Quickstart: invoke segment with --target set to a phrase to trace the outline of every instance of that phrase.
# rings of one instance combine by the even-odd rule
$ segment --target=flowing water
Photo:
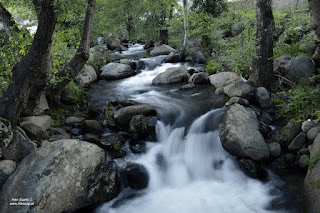
[[[157,142],[147,142],[147,152],[142,155],[129,154],[125,160],[138,163],[145,166],[150,176],[149,186],[144,190],[138,192],[128,189],[123,190],[117,198],[100,206],[95,212],[100,213],[221,213],[252,213],[295,212],[272,207],[273,200],[281,199],[282,194],[277,189],[284,183],[270,173],[270,181],[262,182],[247,177],[239,169],[233,157],[224,150],[219,139],[219,121],[225,110],[223,106],[226,100],[222,97],[214,95],[212,86],[201,86],[199,90],[185,91],[178,88],[182,85],[164,86],[151,86],[152,79],[158,74],[170,67],[180,66],[182,64],[160,64],[164,56],[160,56],[155,58],[143,59],[146,64],[146,69],[134,76],[127,79],[107,82],[102,81],[91,88],[92,104],[103,107],[107,101],[113,101],[118,98],[125,98],[152,105],[157,109],[160,118],[156,127]],[[143,51],[140,44],[129,49],[125,54],[131,54],[135,51]]]

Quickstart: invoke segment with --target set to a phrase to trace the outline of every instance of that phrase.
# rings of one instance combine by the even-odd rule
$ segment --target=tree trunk
[[[61,97],[66,85],[80,72],[85,64],[89,58],[90,54],[90,42],[93,23],[94,11],[96,3],[96,0],[87,0],[87,7],[85,19],[84,24],[82,30],[82,35],[79,47],[75,55],[66,66],[59,71],[55,76],[61,79],[59,82],[55,83],[49,85],[48,90],[49,94],[48,99],[50,106],[57,106],[61,105]]]
[[[10,27],[14,27],[14,30],[17,31],[19,30],[11,14],[6,9],[2,4],[0,1],[0,22],[2,22],[6,31],[8,32],[10,28]]]
[[[262,86],[270,90],[274,86],[275,78],[273,71],[273,61],[269,59],[273,56],[273,37],[275,26],[274,20],[271,7],[272,0],[257,0],[256,10],[257,30],[257,43],[256,52],[257,56],[254,60],[254,68],[249,80],[253,82],[256,86]]]
[[[187,0],[183,0],[183,7],[184,23],[184,41],[180,51],[179,58],[179,60],[183,62],[184,61],[185,61],[186,52],[188,39],[188,19],[187,17],[188,15]]]
[[[39,17],[39,22],[37,31],[34,37],[34,40],[29,51],[16,66],[12,69],[13,76],[9,85],[8,89],[4,94],[0,101],[0,117],[8,118],[14,127],[17,123],[22,109],[26,107],[30,94],[31,88],[35,81],[38,81],[38,75],[42,76],[44,71],[42,69],[48,65],[48,62],[51,58],[50,49],[52,41],[52,38],[57,18],[53,4],[54,0],[41,1],[41,11]]]
[[[320,40],[320,1],[318,0],[308,0],[309,4],[309,5],[311,16],[312,21],[313,25],[313,29],[314,29],[317,36]]]

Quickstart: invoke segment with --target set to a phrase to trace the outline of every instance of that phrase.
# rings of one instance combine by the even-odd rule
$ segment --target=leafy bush
[[[217,72],[220,67],[220,64],[218,60],[211,60],[213,61],[209,61],[206,67],[206,71],[209,75],[214,74]]]

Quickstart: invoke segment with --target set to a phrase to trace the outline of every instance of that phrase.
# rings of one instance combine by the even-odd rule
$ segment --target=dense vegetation
[[[189,41],[188,51],[192,53],[196,50],[201,49],[208,59],[207,72],[211,74],[221,70],[229,70],[239,73],[245,78],[249,76],[255,56],[256,28],[255,5],[250,1],[241,4],[237,3],[227,3],[222,0],[215,0],[207,1],[195,0],[189,9],[188,16]],[[154,2],[150,0],[97,0],[92,39],[92,45],[95,45],[98,37],[105,38],[112,33],[117,35],[122,39],[132,43],[152,40],[159,44],[159,32],[167,29],[169,36],[169,45],[179,49],[182,44],[184,35],[182,6],[176,0],[163,0]],[[75,53],[80,40],[80,33],[84,15],[85,1],[79,0],[72,0],[61,7],[52,45],[53,63],[53,72],[60,70],[70,59]],[[296,14],[291,11],[274,11],[273,15],[276,23],[274,53],[273,59],[283,55],[305,55],[311,57],[311,53],[301,48],[296,38],[300,36],[306,36],[311,30],[306,27],[312,22],[307,14]],[[316,76],[300,85],[291,85],[282,92],[277,94],[274,102],[282,111],[284,115],[298,117],[302,115],[319,119],[320,113],[318,106],[320,102],[320,90],[318,84],[318,77]],[[5,91],[8,85],[12,68],[26,53],[34,37],[27,30],[25,24],[19,31],[12,30],[10,36],[4,33],[1,34],[0,42],[2,46],[0,53],[0,95]],[[17,1],[2,1],[3,5],[13,14],[18,24],[25,20],[32,20],[31,24],[37,20],[37,13],[30,0],[19,0]],[[235,26],[242,31],[239,35],[235,35],[234,28]],[[307,9],[309,5],[303,5],[300,9]],[[79,89],[72,81],[71,87]],[[295,30],[298,26],[303,30]],[[286,15],[291,12],[291,16]]]

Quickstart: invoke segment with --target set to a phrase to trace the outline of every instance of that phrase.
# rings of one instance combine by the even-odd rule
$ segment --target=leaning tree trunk
[[[179,56],[179,60],[183,62],[184,61],[185,61],[186,52],[188,39],[188,19],[187,17],[188,15],[187,0],[183,0],[183,7],[184,23],[184,41],[181,47],[180,53]]]
[[[31,88],[38,76],[42,71],[43,67],[45,67],[50,59],[50,49],[52,41],[52,37],[57,19],[57,15],[54,8],[53,4],[54,0],[41,1],[41,11],[39,15],[39,22],[37,31],[34,37],[34,40],[32,44],[28,53],[22,58],[21,62],[16,65],[12,70],[13,76],[9,85],[8,89],[2,97],[0,101],[0,116],[9,119],[12,125],[16,125],[22,109],[26,107],[30,94]]]
[[[62,94],[65,89],[66,85],[80,72],[85,64],[89,58],[90,54],[90,41],[93,23],[94,11],[96,3],[96,0],[87,0],[87,7],[85,19],[82,31],[82,35],[79,47],[75,55],[66,66],[59,71],[55,76],[60,80],[56,83],[49,85],[48,90],[49,95],[47,96],[50,106],[57,106],[61,105],[61,98]]]
[[[256,86],[262,86],[270,90],[274,86],[275,78],[273,71],[273,61],[269,59],[273,56],[273,39],[275,24],[272,12],[271,6],[272,0],[257,0],[256,9],[257,31],[257,41],[256,52],[257,56],[254,60],[254,68],[249,80],[253,82]]]
[[[19,30],[13,18],[12,17],[12,16],[6,9],[2,4],[0,0],[0,20],[3,24],[5,29],[6,29],[7,32],[11,26],[12,27],[15,28],[13,29],[17,31]]]
[[[313,25],[313,29],[314,29],[317,36],[320,40],[320,1],[318,0],[308,0],[310,8],[311,17]]]

